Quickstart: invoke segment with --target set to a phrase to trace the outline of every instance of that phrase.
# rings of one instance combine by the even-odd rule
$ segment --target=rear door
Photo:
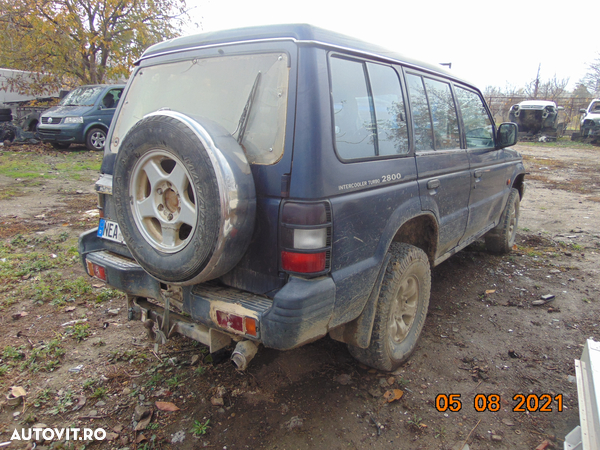
[[[468,240],[474,236],[492,227],[501,214],[504,202],[510,189],[510,175],[512,163],[507,161],[506,151],[495,149],[494,130],[490,116],[481,97],[477,92],[463,87],[456,86],[455,90],[461,114],[471,172],[470,182],[471,190],[469,205],[469,217],[464,240]]]
[[[412,72],[407,72],[406,76],[414,134],[414,144],[418,175],[419,193],[423,210],[430,211],[436,215],[439,225],[439,238],[437,256],[440,256],[457,245],[464,234],[468,218],[469,189],[470,181],[469,162],[466,150],[461,148],[458,120],[455,103],[450,84],[443,80]]]

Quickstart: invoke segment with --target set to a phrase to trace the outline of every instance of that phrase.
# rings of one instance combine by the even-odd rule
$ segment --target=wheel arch
[[[95,121],[87,125],[84,130],[83,135],[84,139],[86,139],[88,134],[91,129],[96,128],[100,128],[106,133],[108,133],[108,128],[105,123]]]
[[[410,244],[424,251],[432,265],[436,255],[438,242],[439,227],[436,218],[431,213],[424,213],[405,221],[397,231],[392,241],[394,242]]]
[[[525,193],[525,173],[519,173],[515,178],[513,182],[512,187],[518,190],[520,199],[522,200]]]

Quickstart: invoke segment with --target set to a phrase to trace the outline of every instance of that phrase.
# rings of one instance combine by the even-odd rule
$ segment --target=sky
[[[498,2],[478,0],[364,0],[360,1],[308,0],[289,2],[270,0],[187,0],[193,25],[187,27],[184,34],[189,34],[250,26],[287,23],[307,23],[358,38],[420,60],[437,63],[452,63],[452,72],[483,89],[489,85],[504,89],[508,86],[521,87],[535,78],[539,67],[541,80],[545,81],[555,76],[559,79],[570,78],[568,89],[573,89],[595,59],[600,57],[600,36],[596,30],[600,12],[600,0],[568,2],[520,0],[502,0]]]

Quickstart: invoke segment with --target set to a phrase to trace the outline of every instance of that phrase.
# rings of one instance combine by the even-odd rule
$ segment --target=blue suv
[[[58,106],[53,107],[44,112],[41,117],[38,129],[38,135],[43,142],[48,142],[57,149],[67,149],[72,143],[79,144],[85,144],[89,150],[103,150],[107,133],[125,85],[85,85],[72,91],[62,99]]]
[[[99,227],[80,235],[79,250],[87,273],[126,293],[130,319],[143,319],[150,338],[161,343],[177,332],[210,346],[211,353],[237,341],[232,360],[243,370],[260,344],[284,351],[326,336],[347,343],[351,355],[369,366],[388,371],[396,369],[415,349],[428,311],[432,268],[482,236],[491,252],[507,253],[514,245],[526,175],[521,156],[509,146],[516,144],[517,126],[513,122],[496,125],[479,89],[437,65],[423,63],[358,40],[307,25],[279,25],[208,33],[174,39],[150,47],[137,63],[108,134],[97,190],[100,210]]]

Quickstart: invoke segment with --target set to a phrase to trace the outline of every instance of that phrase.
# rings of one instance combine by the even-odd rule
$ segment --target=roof
[[[198,48],[244,42],[254,42],[268,40],[290,40],[300,44],[310,44],[335,49],[348,49],[354,52],[374,56],[392,62],[402,62],[458,79],[459,78],[439,65],[424,62],[398,54],[382,47],[341,34],[306,24],[282,24],[251,27],[203,33],[171,39],[150,47],[143,54],[139,61],[155,56]]]
[[[523,101],[518,104],[521,107],[528,107],[529,109],[533,109],[537,107],[541,109],[545,108],[547,106],[552,106],[556,107],[556,103],[551,101],[541,100],[526,100],[528,101]]]

